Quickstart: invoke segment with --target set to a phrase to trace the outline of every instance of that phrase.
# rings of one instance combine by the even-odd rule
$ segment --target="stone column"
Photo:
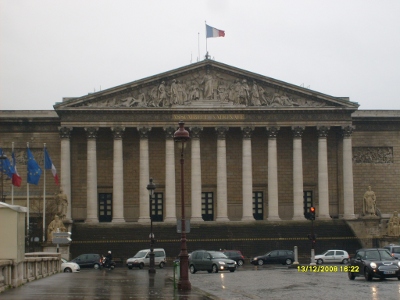
[[[343,190],[344,198],[343,196],[344,206],[344,210],[343,219],[355,219],[356,217],[354,213],[354,202],[353,179],[353,174],[352,151],[352,140],[351,135],[354,129],[354,126],[348,126],[342,127],[343,139]]]
[[[201,167],[200,142],[200,135],[203,128],[201,127],[194,127],[190,128],[191,134],[191,184],[192,185],[191,192],[191,222],[203,222],[201,211],[202,192]]]
[[[113,133],[114,140],[113,163],[113,214],[112,223],[118,223],[125,222],[124,215],[124,187],[123,183],[124,179],[123,172],[123,134],[126,127],[112,127],[111,129]]]
[[[175,170],[175,156],[174,147],[175,143],[173,138],[176,128],[172,127],[164,128],[166,136],[166,162],[165,197],[165,213],[164,222],[176,223],[176,188],[175,183],[176,185]]]
[[[268,221],[280,221],[279,213],[278,192],[278,182],[277,149],[277,142],[276,138],[280,127],[267,127],[268,139]]]
[[[254,221],[253,210],[253,192],[252,169],[252,154],[251,139],[251,135],[255,128],[249,127],[243,127],[242,130],[243,137],[242,142],[242,203],[243,207],[242,208],[242,221]]]
[[[70,135],[73,128],[63,127],[59,127],[59,131],[61,142],[61,171],[60,176],[61,186],[60,186],[66,195],[68,200],[68,206],[67,210],[66,221],[71,221],[72,200],[71,195],[71,161],[70,156],[71,158],[70,143]]]
[[[303,184],[303,173],[302,150],[302,135],[304,131],[305,127],[295,126],[292,127],[293,135],[293,205],[294,207],[293,220],[305,220],[304,211]]]
[[[226,134],[229,129],[228,127],[216,127],[217,137],[217,212],[216,221],[229,221],[227,214],[227,174],[226,151]]]
[[[146,127],[142,127],[138,129],[140,136],[140,164],[139,187],[139,215],[138,222],[150,222],[149,199],[149,193],[147,189],[147,186],[149,182],[150,177],[149,172],[149,151],[148,134],[152,128]]]
[[[87,139],[87,217],[85,222],[90,223],[98,223],[98,205],[97,182],[97,163],[96,144],[96,140],[98,132],[98,128],[90,127],[86,128],[85,127]]]
[[[328,178],[327,145],[327,137],[330,127],[324,126],[317,126],[318,134],[318,186],[319,204],[318,219],[330,219],[329,208],[329,189]]]

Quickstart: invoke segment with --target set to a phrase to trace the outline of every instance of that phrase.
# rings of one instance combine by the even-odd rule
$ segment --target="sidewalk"
[[[157,269],[155,274],[149,274],[147,270],[117,268],[111,271],[107,270],[83,269],[78,273],[61,273],[45,278],[34,281],[17,288],[5,291],[0,294],[0,299],[14,300],[29,299],[57,300],[68,299],[151,299],[176,299],[199,300],[219,300],[211,295],[192,286],[192,290],[188,291],[179,291],[174,289],[173,272],[172,268]]]

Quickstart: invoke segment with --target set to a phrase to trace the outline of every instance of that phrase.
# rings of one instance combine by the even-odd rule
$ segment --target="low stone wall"
[[[40,252],[36,253],[26,253],[23,261],[17,263],[13,260],[0,260],[0,293],[9,288],[14,288],[31,281],[49,276],[60,272],[61,268],[61,254],[57,253],[49,253]]]

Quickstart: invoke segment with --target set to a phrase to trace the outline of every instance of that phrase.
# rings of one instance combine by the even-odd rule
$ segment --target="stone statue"
[[[60,190],[58,194],[55,194],[55,199],[57,207],[57,214],[62,220],[66,218],[67,213],[68,205],[67,195],[63,193],[63,191],[61,187]]]
[[[390,219],[388,225],[387,231],[387,235],[392,236],[399,236],[400,234],[400,220],[398,216],[398,212],[396,211],[394,211],[393,215]]]
[[[55,215],[54,219],[50,223],[48,226],[47,233],[47,241],[50,242],[52,241],[52,234],[53,232],[57,232],[59,229],[59,232],[66,232],[66,228],[63,223],[60,219],[58,215]]]
[[[202,81],[200,83],[201,85],[204,84],[204,99],[212,99],[213,97],[213,78],[209,70],[207,70]]]
[[[376,198],[375,193],[371,190],[371,186],[369,186],[367,191],[365,192],[363,200],[363,215],[368,216],[376,216]]]

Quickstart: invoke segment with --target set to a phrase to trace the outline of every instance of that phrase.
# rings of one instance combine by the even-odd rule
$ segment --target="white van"
[[[127,259],[126,264],[129,269],[131,269],[134,267],[138,267],[141,269],[145,266],[149,266],[150,262],[150,249],[144,249],[137,252],[134,257],[130,258]],[[158,266],[157,265],[161,268],[165,267],[166,261],[166,254],[164,249],[162,248],[156,248],[152,251],[154,251],[154,256],[155,266]]]

